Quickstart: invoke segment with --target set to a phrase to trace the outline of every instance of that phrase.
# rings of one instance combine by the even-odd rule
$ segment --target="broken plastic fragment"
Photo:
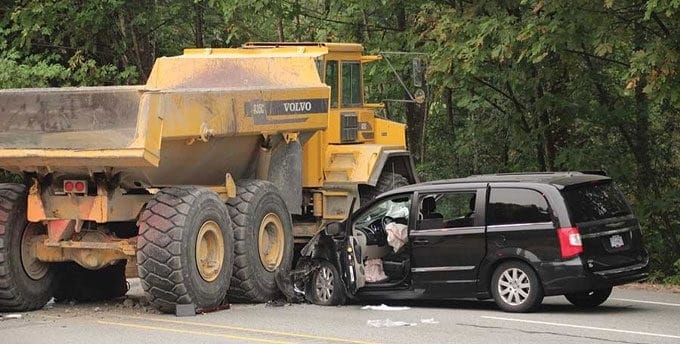
[[[0,319],[2,320],[15,319],[21,319],[22,317],[22,315],[20,314],[7,314],[5,315],[0,315]]]
[[[361,309],[364,310],[369,310],[388,311],[401,311],[408,310],[411,308],[409,307],[403,306],[399,307],[384,305],[386,304],[382,304],[378,306],[372,305],[363,306]]]
[[[367,320],[367,325],[370,326],[379,328],[382,327],[392,327],[411,326],[415,326],[418,324],[416,323],[411,323],[403,321],[393,321],[389,319],[385,319],[383,320]]]
[[[424,324],[438,324],[440,323],[433,318],[428,318],[430,319],[421,319],[420,322]]]

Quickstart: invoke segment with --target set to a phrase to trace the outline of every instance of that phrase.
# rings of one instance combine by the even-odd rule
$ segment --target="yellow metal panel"
[[[380,55],[365,55],[361,56],[361,62],[364,63],[372,62],[382,60],[382,56]]]
[[[329,52],[325,57],[326,60],[336,60],[357,61],[361,61],[362,56],[360,52]]]
[[[261,47],[244,49],[242,48],[220,48],[184,49],[184,57],[195,57],[199,55],[209,55],[213,57],[233,58],[274,57],[297,57],[301,56],[314,57],[318,57],[327,53],[328,51],[327,47],[315,46],[289,46],[285,47]]]
[[[325,128],[327,124],[328,98],[330,90],[326,85],[314,88],[296,89],[237,91],[232,91],[225,89],[215,89],[207,91],[191,91],[163,92],[161,102],[163,110],[163,139],[199,137],[204,132],[214,136],[258,135],[264,133],[270,134],[291,131],[313,131]],[[318,112],[286,115],[281,114],[263,113],[259,115],[248,115],[246,110],[251,102],[261,102],[264,110],[267,103],[278,102],[283,106],[296,107],[313,106],[308,101],[321,101],[324,105]]]
[[[406,125],[399,123],[379,118],[375,118],[375,143],[392,147],[406,149]]]
[[[296,47],[300,46],[311,47],[323,47],[332,52],[363,52],[363,45],[356,43],[341,43],[319,42],[248,42],[242,46],[249,49],[260,47]]]
[[[142,167],[146,167],[153,166],[158,164],[158,158],[147,154],[146,149],[139,148],[140,149],[110,150],[87,150],[81,151],[57,149],[53,150],[36,149],[10,150],[0,150],[2,168],[14,170],[14,168],[44,166],[59,166],[70,167],[89,166],[93,170],[101,170],[100,167],[111,166]]]
[[[175,57],[165,57],[157,59],[147,84],[149,89],[180,89],[197,88],[201,89],[218,88],[232,88],[237,91],[250,89],[257,90],[261,88],[288,88],[317,87],[321,84],[314,60],[311,56],[292,57],[254,56],[246,58],[230,58],[211,55],[187,55]]]
[[[373,144],[363,144],[359,145],[350,144],[346,145],[329,145],[326,150],[326,155],[325,160],[326,162],[324,170],[327,182],[334,183],[339,183],[366,184],[377,162],[381,152],[385,149],[385,146]]]
[[[310,188],[319,187],[323,185],[324,177],[323,173],[324,161],[324,153],[326,144],[324,137],[325,131],[319,131],[306,141],[303,147],[302,167],[303,187]]]

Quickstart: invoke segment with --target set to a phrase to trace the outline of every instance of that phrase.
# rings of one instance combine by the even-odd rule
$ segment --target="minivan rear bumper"
[[[580,257],[561,262],[545,262],[538,268],[543,284],[545,295],[558,295],[582,292],[605,288],[646,279],[649,275],[649,257],[645,254],[643,260],[637,264],[612,269],[593,272],[587,270],[584,265]]]

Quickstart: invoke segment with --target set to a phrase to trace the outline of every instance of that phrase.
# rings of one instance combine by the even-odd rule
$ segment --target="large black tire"
[[[594,290],[592,291],[580,293],[566,294],[565,296],[568,301],[574,305],[580,308],[593,308],[598,306],[607,300],[611,294],[613,287],[609,287],[607,288]]]
[[[27,256],[22,259],[22,240],[26,231],[44,232],[44,228],[40,225],[27,223],[26,208],[26,191],[24,185],[14,184],[0,184],[0,311],[28,311],[42,308],[52,296],[55,279],[54,265],[42,263]],[[29,276],[26,265],[31,265],[27,268],[32,271],[33,277]]]
[[[399,174],[388,171],[383,171],[375,186],[364,185],[360,185],[359,189],[361,205],[362,206],[368,203],[382,193],[404,186],[409,185],[409,182],[407,178]]]
[[[535,310],[541,303],[544,297],[544,293],[540,279],[532,267],[525,263],[520,261],[513,260],[502,263],[495,269],[492,275],[491,286],[491,293],[496,303],[503,311],[510,312],[530,312]]]
[[[344,304],[346,301],[346,294],[344,289],[343,282],[335,266],[329,262],[324,260],[318,260],[319,268],[313,272],[312,277],[309,282],[306,293],[308,294],[311,302],[317,305],[328,306],[335,306]]]
[[[82,267],[76,263],[64,263],[58,268],[60,284],[53,296],[59,301],[75,300],[81,302],[100,301],[120,297],[125,295],[129,288],[125,275],[126,261],[122,260],[112,265],[110,265],[98,270],[90,270]]]
[[[137,258],[138,262],[138,273],[149,301],[162,312],[174,312],[176,304],[193,304],[198,308],[208,309],[218,307],[224,303],[233,268],[233,235],[231,222],[225,205],[216,193],[206,188],[196,187],[173,187],[160,190],[147,205],[140,218]],[[208,251],[217,254],[209,257],[213,266],[218,264],[213,271],[200,270],[197,255],[197,242],[206,242],[199,239],[199,235],[207,240],[212,238],[211,244],[205,246]],[[221,242],[224,250],[214,249]],[[218,255],[223,251],[222,258]],[[204,236],[200,233],[209,233]]]
[[[281,293],[277,286],[275,277],[278,270],[289,271],[292,263],[293,255],[293,238],[291,217],[275,185],[270,182],[261,180],[243,180],[237,184],[237,196],[228,201],[228,207],[234,227],[234,243],[235,251],[234,268],[229,295],[230,301],[241,302],[266,302],[280,297]],[[259,235],[261,226],[269,214],[274,214],[280,221],[283,238],[283,251],[279,259],[273,259],[279,263],[266,265],[260,256],[259,245]]]

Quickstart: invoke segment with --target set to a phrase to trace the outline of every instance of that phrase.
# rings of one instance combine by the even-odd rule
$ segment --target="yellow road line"
[[[257,342],[277,344],[294,344],[294,342],[290,342],[266,339],[262,338],[245,337],[241,336],[230,335],[219,333],[215,333],[198,331],[186,330],[163,327],[151,326],[116,322],[104,321],[96,321],[100,324],[113,325],[134,328],[149,330],[161,331],[177,333],[184,334],[189,334],[207,336],[217,337],[253,342]]]
[[[374,344],[373,342],[361,341],[341,338],[320,336],[305,334],[267,330],[239,327],[206,323],[163,319],[152,317],[145,317],[123,316],[122,317],[133,319],[161,322],[184,325],[199,326],[213,328],[225,329],[238,331],[274,335],[299,338],[320,340],[332,342],[336,342],[358,344]]]

